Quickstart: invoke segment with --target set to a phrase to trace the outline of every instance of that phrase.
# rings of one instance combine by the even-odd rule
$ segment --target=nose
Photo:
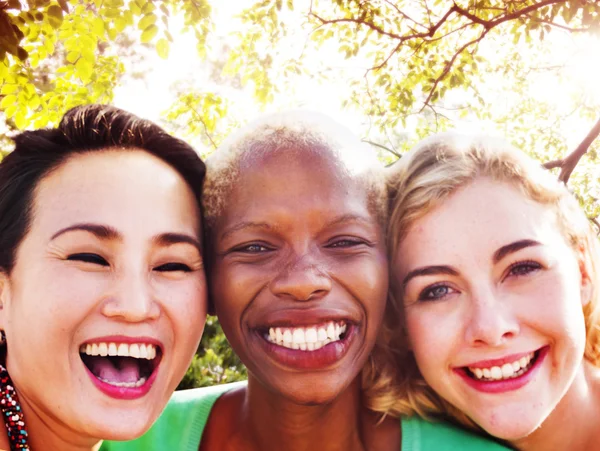
[[[466,338],[467,342],[474,346],[490,346],[495,347],[503,345],[519,334],[519,325],[516,317],[509,303],[499,297],[491,289],[474,295],[471,301],[470,313],[466,329]]]
[[[269,286],[272,293],[279,297],[288,297],[294,300],[301,301],[315,300],[321,298],[331,291],[332,282],[325,267],[318,260],[315,256],[307,254],[300,256],[294,256],[292,261],[287,265],[283,265],[280,271],[272,281]]]
[[[134,274],[130,273],[122,276],[116,282],[116,288],[110,297],[108,297],[102,306],[102,313],[107,317],[131,323],[149,321],[158,318],[160,312],[160,308],[158,303],[154,297],[149,276],[142,272],[139,274]]]

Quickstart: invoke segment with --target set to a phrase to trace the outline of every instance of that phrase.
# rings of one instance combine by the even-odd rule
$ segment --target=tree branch
[[[401,154],[381,144],[364,139],[361,141],[364,142],[374,146],[382,149],[392,154],[398,158],[399,159],[401,158]]]
[[[470,46],[479,42],[486,36],[490,29],[486,28],[479,37],[470,41],[465,44],[455,53],[451,59],[446,65],[444,69],[440,75],[436,79],[422,107],[419,112],[420,113],[428,106],[440,82],[447,76],[459,55]]]
[[[588,150],[591,145],[600,134],[600,117],[585,138],[577,147],[577,148],[563,159],[555,160],[546,163],[542,166],[548,169],[560,167],[561,169],[559,177],[559,180],[566,184],[568,181],[573,171],[583,156]]]

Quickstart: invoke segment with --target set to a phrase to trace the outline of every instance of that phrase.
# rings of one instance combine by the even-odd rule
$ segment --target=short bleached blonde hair
[[[245,162],[268,154],[284,151],[314,154],[329,152],[334,155],[336,167],[340,168],[342,173],[364,184],[367,190],[369,206],[382,223],[387,219],[387,200],[385,180],[382,173],[383,167],[373,150],[359,139],[347,128],[327,116],[317,112],[302,110],[292,110],[284,112],[266,115],[256,120],[229,136],[215,152],[206,159],[207,169],[203,190],[203,206],[206,225],[210,229],[226,207],[228,195],[240,176],[240,169]]]
[[[400,244],[415,221],[429,213],[458,189],[469,184],[479,177],[486,177],[515,186],[528,198],[545,206],[555,213],[560,231],[581,260],[592,286],[591,300],[583,307],[587,334],[586,338],[585,359],[600,367],[600,305],[598,285],[599,281],[600,255],[597,235],[576,200],[562,183],[536,161],[499,139],[444,133],[424,140],[388,170],[389,218],[387,236],[390,262],[395,261]],[[385,390],[381,389],[370,394],[368,401],[372,409],[395,415],[419,414],[425,418],[441,416],[471,427],[477,427],[471,420],[436,394],[425,382],[408,347],[404,324],[401,286],[392,276],[386,327],[387,333],[386,348],[396,361],[397,369],[396,380]],[[367,386],[375,384],[366,380]]]

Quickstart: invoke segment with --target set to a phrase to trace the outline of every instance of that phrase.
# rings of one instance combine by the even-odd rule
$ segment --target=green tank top
[[[100,451],[198,451],[203,431],[213,406],[220,395],[229,390],[244,386],[245,382],[236,383],[176,392],[159,418],[147,433],[135,440],[124,442],[107,441],[102,444]],[[443,422],[428,422],[415,416],[401,418],[402,438],[401,451],[504,451],[509,449],[497,443]]]

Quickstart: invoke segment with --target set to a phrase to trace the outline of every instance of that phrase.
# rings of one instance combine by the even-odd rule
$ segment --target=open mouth
[[[261,329],[260,332],[265,340],[276,345],[295,350],[310,351],[315,351],[331,343],[342,341],[346,338],[350,325],[347,321],[329,321],[320,324],[302,327],[272,327]]]
[[[97,342],[80,345],[80,357],[90,372],[99,380],[114,387],[129,388],[136,388],[144,385],[158,366],[162,357],[162,352],[160,347],[153,344],[143,343],[130,343]]]
[[[501,366],[481,367],[463,367],[467,376],[478,381],[489,382],[495,382],[519,378],[529,372],[535,365],[540,355],[541,349],[540,349],[512,362],[507,362]]]

